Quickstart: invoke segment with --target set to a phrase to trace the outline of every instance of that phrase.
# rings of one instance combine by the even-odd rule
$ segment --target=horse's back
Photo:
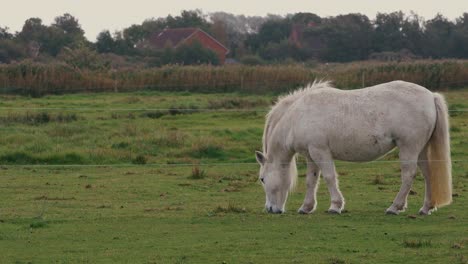
[[[433,93],[418,85],[401,81],[392,82],[356,90],[342,90],[331,88],[325,88],[306,94],[295,102],[288,110],[283,122],[289,122],[283,125],[295,128],[289,129],[290,137],[294,139],[293,148],[299,151],[304,151],[308,148],[316,148],[330,151],[335,159],[354,161],[361,161],[372,160],[386,153],[397,145],[424,145],[430,137],[435,124],[436,114]]]

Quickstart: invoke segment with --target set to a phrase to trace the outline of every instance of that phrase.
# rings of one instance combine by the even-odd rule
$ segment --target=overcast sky
[[[468,0],[395,0],[389,1],[367,0],[272,0],[199,0],[195,1],[183,0],[134,0],[128,1],[114,0],[0,0],[0,26],[9,27],[11,32],[19,31],[26,19],[33,17],[40,17],[46,25],[50,24],[56,16],[69,13],[78,18],[89,40],[94,41],[99,32],[106,29],[113,31],[120,30],[133,24],[139,24],[147,18],[156,17],[165,17],[169,14],[178,15],[181,10],[201,9],[204,13],[222,11],[235,14],[254,15],[278,14],[282,15],[299,12],[310,12],[315,13],[322,17],[351,13],[362,13],[373,19],[377,12],[391,12],[401,10],[408,14],[411,10],[428,20],[440,13],[452,20],[458,17],[463,13],[468,11]]]

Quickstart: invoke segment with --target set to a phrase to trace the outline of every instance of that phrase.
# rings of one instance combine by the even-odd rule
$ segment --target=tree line
[[[98,68],[107,67],[112,63],[117,65],[142,64],[142,66],[157,66],[167,64],[194,64],[217,63],[216,58],[212,52],[200,46],[184,46],[174,49],[154,50],[150,48],[141,48],[138,44],[148,39],[150,35],[167,28],[194,27],[200,28],[213,36],[230,50],[229,56],[243,63],[250,64],[317,61],[322,62],[343,62],[372,59],[381,60],[401,60],[417,58],[468,58],[468,12],[452,21],[440,14],[431,19],[426,20],[414,13],[406,14],[402,12],[380,13],[372,20],[363,14],[349,14],[330,17],[321,17],[312,13],[297,13],[284,16],[270,15],[264,17],[237,15],[221,12],[205,14],[198,10],[185,11],[179,15],[148,19],[117,32],[102,31],[93,43],[87,40],[77,18],[69,14],[56,17],[51,25],[44,25],[40,18],[31,18],[25,21],[21,31],[13,33],[6,27],[0,26],[0,63],[8,63],[25,59],[48,62],[56,60],[64,61],[76,67]]]

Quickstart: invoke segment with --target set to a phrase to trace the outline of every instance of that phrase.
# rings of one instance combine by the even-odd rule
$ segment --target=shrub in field
[[[431,247],[432,245],[432,244],[431,240],[420,240],[408,239],[403,241],[403,246],[406,248],[414,248]]]
[[[187,138],[187,136],[185,133],[177,131],[166,131],[162,130],[164,131],[159,131],[150,141],[150,143],[155,145],[159,147],[180,147],[184,145]]]
[[[112,144],[111,148],[112,147],[114,149],[124,149],[129,147],[131,145],[127,142],[121,142],[117,143]]]
[[[51,114],[47,112],[41,112],[35,113],[28,112],[19,114],[10,113],[5,116],[0,116],[0,123],[6,124],[15,123],[20,123],[30,125],[37,125],[46,124],[51,122],[62,123],[66,123],[78,120],[78,116],[74,113],[66,114],[61,113],[57,114]]]
[[[220,143],[209,138],[201,138],[193,144],[189,154],[190,154],[191,157],[199,159],[205,158],[220,159],[222,159],[221,160],[226,158],[226,154],[223,147]]]
[[[0,163],[7,164],[21,164],[25,165],[32,164],[86,164],[86,159],[79,154],[75,153],[58,154],[54,154],[47,156],[37,156],[22,152],[13,152],[15,153],[10,153],[0,156]]]
[[[162,111],[151,111],[149,112],[145,112],[140,115],[143,117],[147,117],[153,119],[157,119],[165,115],[166,115],[166,113]]]
[[[134,164],[136,164],[143,165],[147,163],[147,158],[143,155],[139,154],[139,156],[138,154],[132,162]]]
[[[211,109],[229,109],[248,108],[261,107],[269,105],[267,101],[259,99],[255,100],[249,100],[241,98],[223,98],[219,99],[213,99],[208,101],[208,108]]]
[[[34,221],[32,221],[29,227],[33,229],[42,228],[44,228],[48,226],[48,223],[45,221],[41,219],[34,219]]]
[[[265,64],[265,61],[261,58],[258,56],[252,55],[248,55],[241,58],[241,63],[245,65],[249,65],[252,66],[257,65],[261,65]]]

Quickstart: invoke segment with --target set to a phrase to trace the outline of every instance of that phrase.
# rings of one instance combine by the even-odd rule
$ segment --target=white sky
[[[94,41],[98,33],[106,29],[111,31],[120,30],[133,24],[139,24],[147,18],[156,17],[165,17],[169,14],[178,15],[181,10],[187,10],[200,9],[205,13],[209,12],[222,11],[235,14],[254,15],[259,15],[263,16],[269,13],[284,15],[288,13],[305,12],[317,13],[320,17],[351,13],[362,13],[373,19],[377,12],[391,12],[401,10],[408,14],[411,10],[426,19],[434,17],[438,12],[452,20],[468,11],[468,0],[395,0],[389,1],[367,0],[250,0],[199,0],[195,1],[183,0],[133,0],[129,1],[113,0],[0,0],[0,26],[10,28],[10,32],[20,31],[25,20],[32,17],[38,17],[42,19],[44,24],[50,24],[56,16],[69,13],[77,18],[85,31],[88,39]]]

